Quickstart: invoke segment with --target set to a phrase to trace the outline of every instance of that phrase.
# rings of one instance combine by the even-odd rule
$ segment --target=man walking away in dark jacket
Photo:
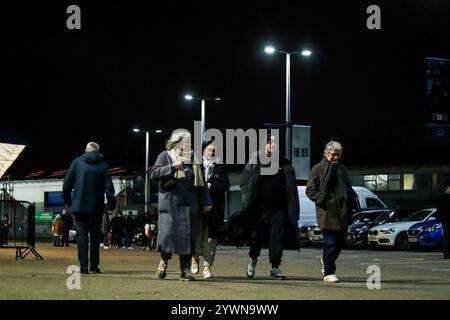
[[[336,270],[336,261],[345,244],[348,227],[352,222],[352,210],[356,208],[357,196],[349,182],[347,170],[339,161],[342,154],[342,148],[341,144],[335,141],[330,141],[326,146],[324,152],[324,157],[321,162],[315,165],[311,170],[307,183],[306,190],[306,194],[316,205],[316,212],[318,225],[322,229],[324,241],[323,254],[321,259],[323,280],[327,283],[335,283],[339,281],[335,274]]]
[[[443,250],[443,259],[450,259],[450,186],[447,186],[445,193],[438,199],[437,212],[437,219],[442,222],[443,236],[442,240]]]
[[[78,248],[78,257],[82,274],[95,273],[100,273],[99,265],[100,261],[99,248],[101,233],[101,223],[103,214],[105,210],[105,193],[107,202],[106,210],[113,210],[115,207],[115,192],[110,173],[109,167],[100,151],[100,146],[94,142],[89,142],[86,147],[85,153],[73,161],[66,175],[63,186],[63,197],[67,206],[72,206],[71,211],[75,216],[78,239],[77,250]],[[90,256],[88,259],[88,248],[90,238]],[[90,270],[87,269],[90,261]]]

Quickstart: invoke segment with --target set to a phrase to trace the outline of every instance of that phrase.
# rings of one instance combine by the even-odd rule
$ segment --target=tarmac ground
[[[174,256],[170,261],[166,280],[158,279],[155,274],[160,258],[159,253],[135,247],[135,250],[115,249],[101,249],[101,274],[80,275],[80,289],[69,289],[67,283],[76,284],[72,273],[66,273],[69,266],[78,266],[76,247],[73,243],[70,247],[54,247],[50,244],[38,243],[36,248],[45,260],[37,260],[31,254],[23,260],[15,260],[15,249],[0,249],[0,299],[5,300],[203,300],[387,300],[409,300],[413,299],[440,300],[450,299],[450,260],[442,258],[442,252],[402,251],[393,251],[365,249],[344,250],[338,260],[336,273],[341,281],[335,284],[325,284],[321,276],[319,259],[322,252],[320,248],[301,248],[300,254],[295,251],[285,251],[281,269],[288,279],[284,280],[274,280],[269,275],[271,267],[268,260],[268,251],[264,249],[258,261],[255,278],[250,279],[246,277],[245,271],[248,260],[248,248],[221,246],[217,249],[216,259],[212,270],[214,278],[204,280],[201,271],[192,282],[180,281],[178,256]],[[379,289],[368,289],[379,283]],[[380,282],[373,281],[379,273]]]

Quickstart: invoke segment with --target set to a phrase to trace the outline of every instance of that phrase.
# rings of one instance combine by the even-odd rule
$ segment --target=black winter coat
[[[436,216],[438,220],[444,223],[449,223],[450,221],[450,193],[445,193],[438,199],[437,208],[437,212]]]
[[[223,164],[215,164],[211,175],[207,183],[211,184],[209,191],[213,207],[211,212],[207,213],[208,217],[208,236],[211,238],[220,238],[221,234],[220,230],[222,226],[224,221],[225,203],[225,193],[229,188],[230,184],[228,174],[226,168]]]
[[[64,180],[62,197],[67,205],[72,206],[71,213],[75,213],[79,212],[91,214],[95,214],[101,216],[105,210],[105,193],[107,199],[109,211],[115,209],[115,192],[110,173],[109,167],[101,154],[97,152],[87,152],[75,159],[71,165]],[[72,197],[72,189],[73,191],[73,200]]]
[[[259,196],[262,177],[260,171],[262,165],[258,162],[254,164],[247,163],[241,176],[241,186],[242,207],[241,211],[234,214],[230,217],[229,225],[227,226],[228,236],[233,240],[237,242],[247,240],[251,232],[257,224],[256,220],[259,216],[257,211],[260,207],[261,201]],[[287,214],[287,218],[285,221],[285,229],[283,241],[283,249],[290,250],[299,250],[299,240],[298,224],[300,209],[296,180],[295,171],[288,160],[280,155],[280,166],[284,174],[286,201],[284,208]]]

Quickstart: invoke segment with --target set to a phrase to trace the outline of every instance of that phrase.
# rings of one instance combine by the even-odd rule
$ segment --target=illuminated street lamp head
[[[162,133],[162,130],[155,130],[155,133]]]
[[[273,54],[275,52],[275,48],[271,46],[266,46],[264,50],[265,52],[265,53],[269,54]]]
[[[136,128],[133,128],[133,132],[138,133],[140,132],[140,129]]]
[[[303,56],[308,57],[313,53],[309,50],[303,50],[301,53]]]
[[[185,99],[188,100],[192,100],[193,99],[192,95],[185,95]]]

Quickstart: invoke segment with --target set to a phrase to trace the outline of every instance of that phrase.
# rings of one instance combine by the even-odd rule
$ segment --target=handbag
[[[160,180],[159,184],[160,188],[164,189],[165,190],[169,190],[173,189],[176,183],[176,182],[175,178],[171,177],[170,178],[162,179]]]

